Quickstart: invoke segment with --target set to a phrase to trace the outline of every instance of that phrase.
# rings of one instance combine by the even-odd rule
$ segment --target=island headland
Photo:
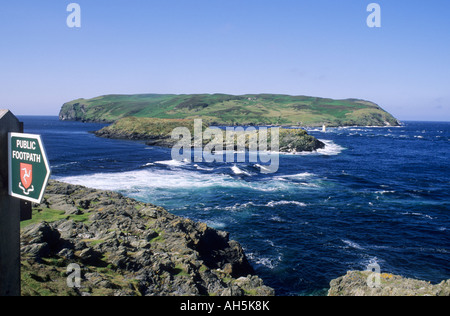
[[[89,122],[100,122],[111,123],[125,117],[144,117],[168,119],[190,119],[201,118],[209,126],[247,126],[251,125],[264,126],[272,125],[277,126],[376,126],[397,126],[401,123],[375,103],[366,100],[354,99],[335,100],[335,99],[304,96],[295,96],[276,94],[257,94],[239,95],[217,94],[138,94],[136,95],[106,95],[88,99],[77,99],[66,103],[62,106],[59,116],[61,120],[67,120]]]
[[[192,131],[193,120],[201,118],[205,127],[214,126],[282,126],[280,133],[280,152],[295,153],[305,151],[315,151],[325,147],[324,143],[309,135],[302,129],[293,130],[284,127],[324,126],[397,126],[401,123],[375,103],[366,100],[354,99],[337,100],[326,98],[273,94],[237,95],[219,94],[185,94],[181,95],[165,94],[140,94],[138,95],[107,95],[89,99],[79,99],[68,102],[62,106],[59,116],[60,120],[91,122],[113,123],[112,125],[94,133],[100,137],[146,141],[148,145],[171,147],[175,144],[170,133],[177,127],[187,127]]]

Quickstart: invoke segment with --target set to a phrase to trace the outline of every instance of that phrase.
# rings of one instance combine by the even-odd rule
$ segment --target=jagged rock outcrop
[[[346,275],[331,281],[328,296],[450,296],[450,280],[443,281],[439,284],[434,285],[429,282],[406,278],[399,276],[386,273],[381,273],[375,274],[369,271],[349,271]]]
[[[229,233],[210,228],[205,224],[176,216],[159,207],[146,203],[142,203],[113,192],[101,191],[54,181],[50,181],[43,203],[35,208],[33,213],[35,224],[27,223],[21,233],[22,249],[22,288],[25,295],[274,295],[274,290],[264,285],[262,280],[256,276],[239,243],[229,240]],[[68,288],[65,284],[67,275],[65,269],[70,263],[75,263],[82,267],[82,280],[80,288]]]
[[[105,127],[98,131],[93,132],[96,136],[105,138],[135,140],[145,141],[147,145],[153,146],[172,147],[178,143],[179,139],[172,139],[172,132],[177,127],[185,127],[190,131],[191,139],[186,140],[194,147],[194,120],[188,120],[161,119],[149,118],[126,117],[118,120],[111,125]],[[289,153],[294,153],[306,151],[312,152],[325,147],[325,144],[316,138],[308,134],[305,130],[296,128],[294,129],[280,127],[278,137],[278,149],[271,148],[272,142],[272,134],[270,128],[267,134],[267,141],[268,149]],[[239,145],[249,150],[249,145],[250,139],[255,142],[261,139],[258,130],[254,130],[233,132],[230,141],[235,150],[239,150]],[[215,129],[222,132],[222,137],[218,139],[202,139],[203,146],[209,144],[216,144],[223,148],[229,148],[227,133],[224,129]],[[203,132],[208,126],[204,123],[201,128]]]

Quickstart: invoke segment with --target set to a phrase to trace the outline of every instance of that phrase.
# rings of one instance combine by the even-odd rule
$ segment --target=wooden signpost
[[[20,296],[20,220],[31,219],[31,203],[41,203],[50,174],[50,169],[45,150],[39,135],[23,134],[23,124],[8,110],[0,110],[0,296]]]

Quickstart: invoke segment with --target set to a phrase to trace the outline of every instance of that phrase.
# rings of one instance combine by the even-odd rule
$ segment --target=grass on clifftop
[[[116,132],[123,133],[129,135],[137,134],[143,137],[166,137],[170,136],[173,130],[178,127],[185,127],[189,129],[192,134],[193,132],[193,121],[184,119],[167,119],[147,118],[127,117],[117,121],[113,124],[106,128],[111,132]]]
[[[67,220],[73,220],[76,222],[87,222],[91,213],[87,212],[83,213],[79,215],[67,215],[64,210],[59,210],[48,208],[44,209],[40,208],[33,208],[32,213],[32,219],[25,221],[20,222],[20,228],[22,229],[30,225],[42,222],[47,222],[49,223],[64,219]]]
[[[392,125],[397,125],[397,120],[374,103],[364,100],[352,99],[338,100],[325,98],[271,94],[234,95],[220,94],[191,94],[183,95],[144,94],[140,95],[109,95],[88,99],[78,99],[64,104],[59,116],[63,120],[73,120],[107,122],[111,122],[124,117],[147,117],[171,119],[186,119],[201,118],[209,125],[320,125],[325,124],[330,126],[353,125],[375,125],[379,126]]]

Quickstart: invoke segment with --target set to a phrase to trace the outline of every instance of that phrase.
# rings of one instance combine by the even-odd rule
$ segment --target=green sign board
[[[50,169],[46,153],[40,135],[36,135],[19,133],[9,133],[8,143],[9,167],[9,194],[14,197],[24,200],[36,203],[41,203],[50,175]]]

